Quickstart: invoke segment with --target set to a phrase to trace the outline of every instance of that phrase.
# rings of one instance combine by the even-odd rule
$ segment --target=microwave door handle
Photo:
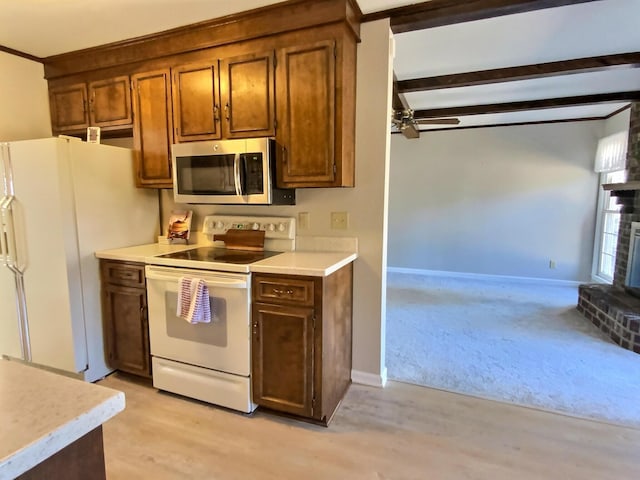
[[[236,195],[240,198],[242,195],[242,188],[240,176],[240,155],[236,154],[234,158],[234,179]]]

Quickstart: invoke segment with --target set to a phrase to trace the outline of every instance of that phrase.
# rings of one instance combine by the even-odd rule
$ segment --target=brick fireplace
[[[618,198],[618,203],[623,205],[618,238],[613,285],[585,284],[579,287],[579,298],[577,308],[583,315],[620,346],[640,354],[640,299],[627,293],[624,288],[627,272],[632,222],[640,222],[640,102],[634,102],[631,106],[627,161],[627,179],[626,183],[612,189],[612,194]]]

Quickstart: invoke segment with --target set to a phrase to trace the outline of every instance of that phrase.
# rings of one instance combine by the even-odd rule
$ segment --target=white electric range
[[[250,348],[251,330],[251,287],[250,268],[252,264],[286,251],[295,250],[295,219],[287,217],[230,216],[214,215],[205,217],[202,231],[208,242],[183,251],[148,258],[146,268],[150,345],[152,360],[153,384],[156,388],[248,413],[257,407],[252,401],[250,376],[251,364]],[[208,287],[212,319],[211,323],[190,324],[176,315],[180,278],[185,276],[203,279]],[[229,228],[265,231],[265,252],[226,249],[223,242],[213,242],[213,235],[225,233]]]

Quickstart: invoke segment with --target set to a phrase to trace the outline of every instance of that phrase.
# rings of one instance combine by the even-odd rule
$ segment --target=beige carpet
[[[487,398],[640,428],[640,355],[618,347],[576,311],[577,287],[571,286],[448,277],[390,273],[388,277],[387,304],[387,360],[388,374],[391,379]]]

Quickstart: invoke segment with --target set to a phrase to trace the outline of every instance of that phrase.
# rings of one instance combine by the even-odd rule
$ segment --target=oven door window
[[[211,323],[203,323],[191,324],[176,315],[177,309],[177,302],[178,292],[166,291],[164,304],[165,308],[166,328],[166,335],[170,338],[185,340],[192,342],[204,344],[211,346],[223,347],[227,347],[227,320],[226,315],[227,311],[226,300],[223,298],[209,297],[212,317]]]
[[[176,173],[178,193],[186,195],[236,195],[236,174],[238,174],[241,187],[244,173],[240,163],[236,168],[236,154],[220,154],[215,155],[181,156],[176,158]]]

